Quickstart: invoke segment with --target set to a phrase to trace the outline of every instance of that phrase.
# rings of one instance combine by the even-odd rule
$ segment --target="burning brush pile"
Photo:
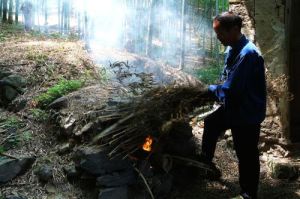
[[[189,124],[189,115],[197,107],[206,107],[212,104],[214,100],[212,96],[202,88],[196,87],[181,87],[170,86],[166,87],[160,87],[150,90],[140,97],[135,98],[130,102],[119,106],[113,114],[103,111],[104,115],[108,118],[112,118],[116,121],[100,133],[94,138],[93,143],[97,143],[110,149],[109,158],[119,157],[126,158],[138,151],[142,149],[149,152],[156,152],[159,148],[160,142],[170,135],[170,132],[174,124],[183,123]]]
[[[195,177],[195,173],[199,170],[206,175],[208,169],[202,164],[194,160],[196,153],[197,145],[192,133],[192,129],[189,123],[192,111],[197,107],[210,107],[214,100],[202,87],[184,87],[168,86],[162,87],[154,88],[144,93],[142,96],[134,98],[129,102],[118,105],[113,113],[110,106],[109,110],[102,110],[101,119],[106,118],[111,121],[110,125],[94,137],[93,144],[97,146],[97,150],[89,151],[81,151],[77,157],[79,157],[75,163],[77,170],[86,171],[97,178],[96,183],[101,186],[98,197],[99,199],[128,198],[167,198],[172,188],[174,183],[181,183],[185,184]],[[206,111],[201,108],[197,113]]]
[[[204,88],[201,84],[185,86],[172,85],[166,86],[157,86],[154,82],[151,74],[147,74],[127,71],[129,67],[127,63],[117,62],[111,66],[116,72],[117,86],[111,85],[102,92],[94,88],[80,97],[72,96],[68,103],[68,108],[75,107],[73,110],[78,112],[80,117],[84,115],[81,110],[86,111],[91,109],[78,108],[87,100],[98,102],[105,98],[95,110],[88,111],[85,118],[78,120],[87,122],[72,128],[75,135],[80,136],[90,141],[92,134],[92,142],[89,146],[78,149],[74,156],[75,170],[66,171],[68,178],[78,177],[82,180],[92,179],[98,189],[98,199],[129,199],[167,198],[176,183],[185,185],[195,179],[195,172],[206,175],[209,169],[195,159],[198,148],[197,141],[194,137],[190,124],[191,118],[198,114],[209,111],[215,99]],[[89,100],[93,96],[99,96],[99,100]],[[63,125],[68,127],[78,123],[74,122],[70,125]]]

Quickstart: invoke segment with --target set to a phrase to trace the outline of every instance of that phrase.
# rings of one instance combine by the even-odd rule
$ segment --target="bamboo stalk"
[[[120,120],[114,124],[107,128],[103,131],[93,138],[92,143],[94,143],[94,144],[102,138],[111,134],[111,130],[112,131],[116,128],[121,124],[132,118],[134,115],[135,114],[131,114],[126,117]]]

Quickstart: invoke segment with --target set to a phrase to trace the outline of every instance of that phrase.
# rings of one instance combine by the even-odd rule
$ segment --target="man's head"
[[[231,12],[225,12],[221,14],[216,16],[213,21],[213,26],[214,30],[217,35],[217,37],[223,45],[227,46],[231,46],[233,45],[240,39],[241,35],[242,20],[239,16],[234,14]]]

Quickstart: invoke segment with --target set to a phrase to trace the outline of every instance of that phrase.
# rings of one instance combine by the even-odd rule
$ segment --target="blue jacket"
[[[243,35],[236,46],[228,47],[228,52],[225,59],[225,65],[221,79],[223,80],[223,84],[217,85],[210,85],[208,90],[212,91],[223,104],[225,112],[225,119],[227,124],[234,125],[259,124],[264,120],[266,111],[266,87],[265,74],[264,61],[256,46]]]

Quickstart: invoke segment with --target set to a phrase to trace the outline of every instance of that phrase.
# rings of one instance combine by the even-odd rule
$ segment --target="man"
[[[29,1],[25,1],[21,6],[20,10],[23,12],[25,23],[25,31],[30,31],[32,29],[33,19],[33,4]]]
[[[213,27],[218,39],[223,45],[228,46],[222,78],[223,83],[219,85],[209,85],[208,90],[215,95],[221,104],[220,108],[206,118],[204,122],[204,130],[202,144],[202,152],[199,160],[208,164],[214,171],[215,177],[220,177],[220,173],[212,162],[218,138],[225,130],[231,129],[235,149],[239,163],[239,181],[241,189],[241,195],[236,198],[254,199],[257,198],[257,194],[259,179],[260,167],[258,145],[260,130],[260,123],[265,119],[266,105],[266,94],[265,71],[263,59],[255,45],[251,42],[241,33],[242,19],[231,12],[226,12],[215,17],[213,21]]]

